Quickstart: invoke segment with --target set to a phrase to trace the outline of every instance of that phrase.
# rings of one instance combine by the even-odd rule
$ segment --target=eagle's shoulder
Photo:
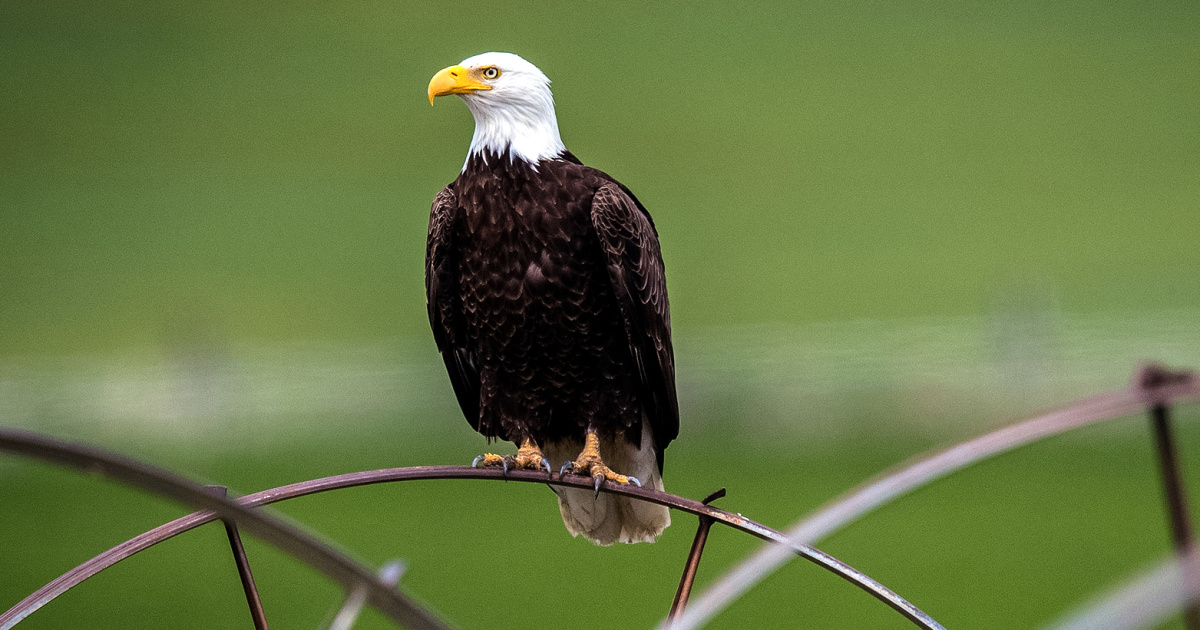
[[[614,194],[627,197],[638,211],[649,223],[652,230],[654,229],[653,221],[647,209],[632,191],[628,187],[613,176],[602,170],[585,164],[569,151],[565,151],[556,164],[559,169],[570,172],[581,181],[585,182],[590,195],[603,195],[610,198]]]

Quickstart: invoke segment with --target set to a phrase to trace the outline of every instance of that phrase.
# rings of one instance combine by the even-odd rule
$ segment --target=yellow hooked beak
[[[434,75],[428,86],[428,97],[432,106],[435,97],[453,94],[464,94],[484,90],[492,90],[491,86],[481,81],[477,76],[478,70],[465,68],[457,65],[443,69]]]

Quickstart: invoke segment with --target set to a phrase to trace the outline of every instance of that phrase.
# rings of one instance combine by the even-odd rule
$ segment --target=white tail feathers
[[[582,535],[597,544],[606,546],[618,542],[626,543],[653,542],[670,523],[669,509],[664,506],[603,492],[597,496],[590,490],[555,488],[562,517],[568,531],[574,536]],[[600,451],[606,465],[618,473],[635,477],[646,487],[663,491],[663,482],[657,466],[656,447],[647,422],[643,422],[643,432],[640,450],[620,437],[611,442],[601,438]],[[545,445],[545,453],[552,463],[574,460],[584,445],[577,442],[560,442]]]

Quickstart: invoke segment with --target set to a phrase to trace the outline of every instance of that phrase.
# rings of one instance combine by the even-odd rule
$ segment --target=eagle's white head
[[[443,69],[432,78],[428,88],[428,95],[431,105],[435,97],[451,94],[459,94],[473,114],[476,125],[467,158],[480,153],[485,160],[489,152],[501,156],[507,154],[510,160],[521,159],[535,165],[541,160],[553,158],[566,151],[559,133],[549,79],[537,67],[514,53],[488,52],[465,59],[460,64]]]

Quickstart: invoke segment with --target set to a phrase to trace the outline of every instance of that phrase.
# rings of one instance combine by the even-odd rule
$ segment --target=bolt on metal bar
[[[235,522],[227,520],[223,520],[224,527],[228,538],[253,622],[256,630],[269,630],[267,620],[250,566],[247,555]],[[206,486],[214,495],[224,499],[228,496],[228,487],[221,485]]]
[[[668,620],[673,620],[681,614],[689,598],[709,532],[714,521],[708,517],[702,515],[698,517],[699,523],[697,531],[691,547],[686,565],[668,615]],[[712,502],[726,495],[726,488],[721,488],[711,494],[701,501],[704,505],[708,505]]]

